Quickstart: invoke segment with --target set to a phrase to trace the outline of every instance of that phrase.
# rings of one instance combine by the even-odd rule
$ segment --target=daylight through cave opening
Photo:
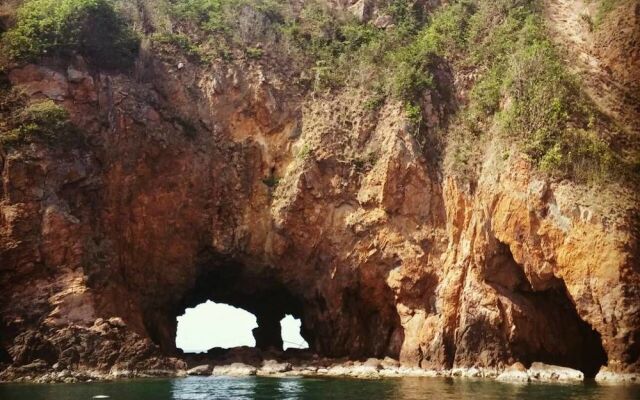
[[[288,350],[292,348],[308,348],[309,352],[322,356],[335,358],[344,357],[361,360],[372,357],[383,358],[387,356],[397,359],[404,336],[399,316],[393,302],[393,293],[382,281],[379,286],[320,286],[315,276],[304,274],[285,274],[279,267],[245,260],[239,260],[207,250],[199,255],[195,265],[185,269],[186,273],[180,284],[162,289],[162,295],[150,296],[143,307],[142,329],[164,354],[180,356],[184,350],[207,350],[203,348],[192,349],[176,342],[178,330],[178,318],[188,310],[208,301],[238,308],[252,314],[256,322],[243,330],[248,336],[250,331],[253,339],[248,344],[259,350]],[[287,315],[295,320],[300,334],[291,341],[282,335],[282,324],[288,320]],[[370,296],[372,290],[379,291],[379,296]]]
[[[145,311],[145,327],[153,341],[168,354],[175,352],[202,352],[213,348],[254,347],[260,350],[272,350],[281,351],[291,347],[302,348],[314,348],[313,332],[305,322],[303,297],[287,284],[269,266],[251,266],[207,253],[196,266],[192,281],[167,299],[167,303],[148,306]]]
[[[193,308],[186,309],[184,314],[177,318],[176,347],[186,353],[200,353],[216,348],[228,349],[238,347],[256,347],[257,341],[253,333],[259,328],[256,316],[247,311],[225,304],[215,303],[210,300]],[[300,332],[302,322],[289,314],[280,321],[281,330],[280,337],[284,351],[289,348],[304,349],[309,347]]]
[[[257,327],[256,317],[247,311],[224,304],[208,301],[193,308],[186,309],[184,315],[177,317],[176,347],[188,353],[205,352],[213,348],[229,348],[245,346],[255,347],[255,340],[251,331]]]

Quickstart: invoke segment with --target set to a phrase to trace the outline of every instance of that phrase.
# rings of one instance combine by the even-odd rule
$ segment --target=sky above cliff
[[[176,340],[176,346],[187,352],[202,352],[214,347],[220,347],[227,348],[241,346],[255,346],[255,340],[252,334],[252,329],[257,327],[256,317],[247,311],[224,304],[220,304],[207,301],[207,302],[186,310],[185,314],[177,318],[178,324]],[[301,322],[288,315],[281,322],[283,340],[285,349],[291,347],[309,347],[300,334]]]

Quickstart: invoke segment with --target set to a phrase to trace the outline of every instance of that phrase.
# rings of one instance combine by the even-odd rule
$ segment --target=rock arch
[[[0,293],[8,294],[0,305],[0,348],[6,348],[14,363],[29,364],[38,357],[28,349],[47,348],[47,361],[101,369],[157,369],[171,365],[166,356],[175,355],[175,319],[185,308],[209,299],[243,307],[258,316],[260,347],[280,347],[274,331],[281,317],[289,313],[302,319],[302,333],[313,351],[325,356],[359,358],[392,356],[409,365],[439,368],[474,366],[497,368],[518,360],[531,361],[548,356],[528,339],[510,338],[504,332],[529,326],[499,309],[526,304],[539,325],[549,320],[543,312],[558,305],[575,323],[576,333],[600,342],[611,369],[638,371],[637,333],[640,329],[640,314],[631,306],[640,300],[636,234],[628,224],[609,225],[589,211],[576,212],[571,186],[553,185],[537,179],[526,159],[510,160],[506,167],[495,157],[488,159],[477,185],[465,187],[453,177],[442,176],[436,161],[425,158],[398,104],[389,103],[374,113],[363,112],[357,93],[338,93],[335,98],[305,99],[276,72],[253,66],[244,72],[227,65],[216,65],[205,73],[192,65],[177,74],[173,66],[153,57],[145,67],[145,81],[84,70],[70,78],[66,68],[30,65],[10,72],[12,84],[61,101],[87,137],[88,147],[28,146],[2,155],[2,201],[0,205]],[[519,292],[509,279],[522,282],[522,272],[536,293]],[[592,370],[587,364],[563,357],[552,360]],[[506,273],[507,281],[485,273],[494,267]],[[536,287],[550,281],[563,283],[565,289]]]

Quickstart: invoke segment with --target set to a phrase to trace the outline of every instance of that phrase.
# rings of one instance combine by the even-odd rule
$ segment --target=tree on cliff
[[[31,61],[43,56],[67,57],[76,54],[86,57],[91,63],[107,69],[128,67],[133,63],[138,50],[138,39],[120,15],[115,10],[112,2],[108,0],[32,0],[25,3],[18,12],[15,26],[5,34],[4,40],[12,57],[17,60]]]

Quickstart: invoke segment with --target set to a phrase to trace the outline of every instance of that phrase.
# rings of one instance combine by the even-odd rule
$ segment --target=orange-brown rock
[[[262,347],[281,345],[272,325],[289,313],[302,319],[302,333],[314,352],[331,357],[398,357],[402,364],[427,368],[479,367],[500,369],[517,362],[541,362],[577,368],[593,377],[603,365],[614,371],[640,372],[640,271],[637,197],[624,191],[593,193],[567,182],[554,182],[537,175],[524,159],[487,155],[477,183],[466,185],[445,174],[417,142],[398,104],[388,104],[376,112],[363,111],[360,93],[348,90],[332,98],[305,98],[288,84],[291,78],[262,63],[239,67],[217,64],[206,70],[188,63],[179,69],[151,57],[136,78],[88,71],[80,65],[28,66],[10,72],[11,83],[37,98],[50,97],[67,108],[87,139],[82,146],[46,146],[38,143],[0,151],[0,242],[0,363],[15,369],[36,362],[106,370],[178,368],[181,362],[166,357],[175,354],[176,315],[208,299],[244,308],[257,316],[260,326],[256,334]],[[448,110],[445,100],[435,98],[433,110]],[[430,125],[437,125],[445,116],[432,111]],[[607,195],[617,196],[616,201],[601,200]]]

